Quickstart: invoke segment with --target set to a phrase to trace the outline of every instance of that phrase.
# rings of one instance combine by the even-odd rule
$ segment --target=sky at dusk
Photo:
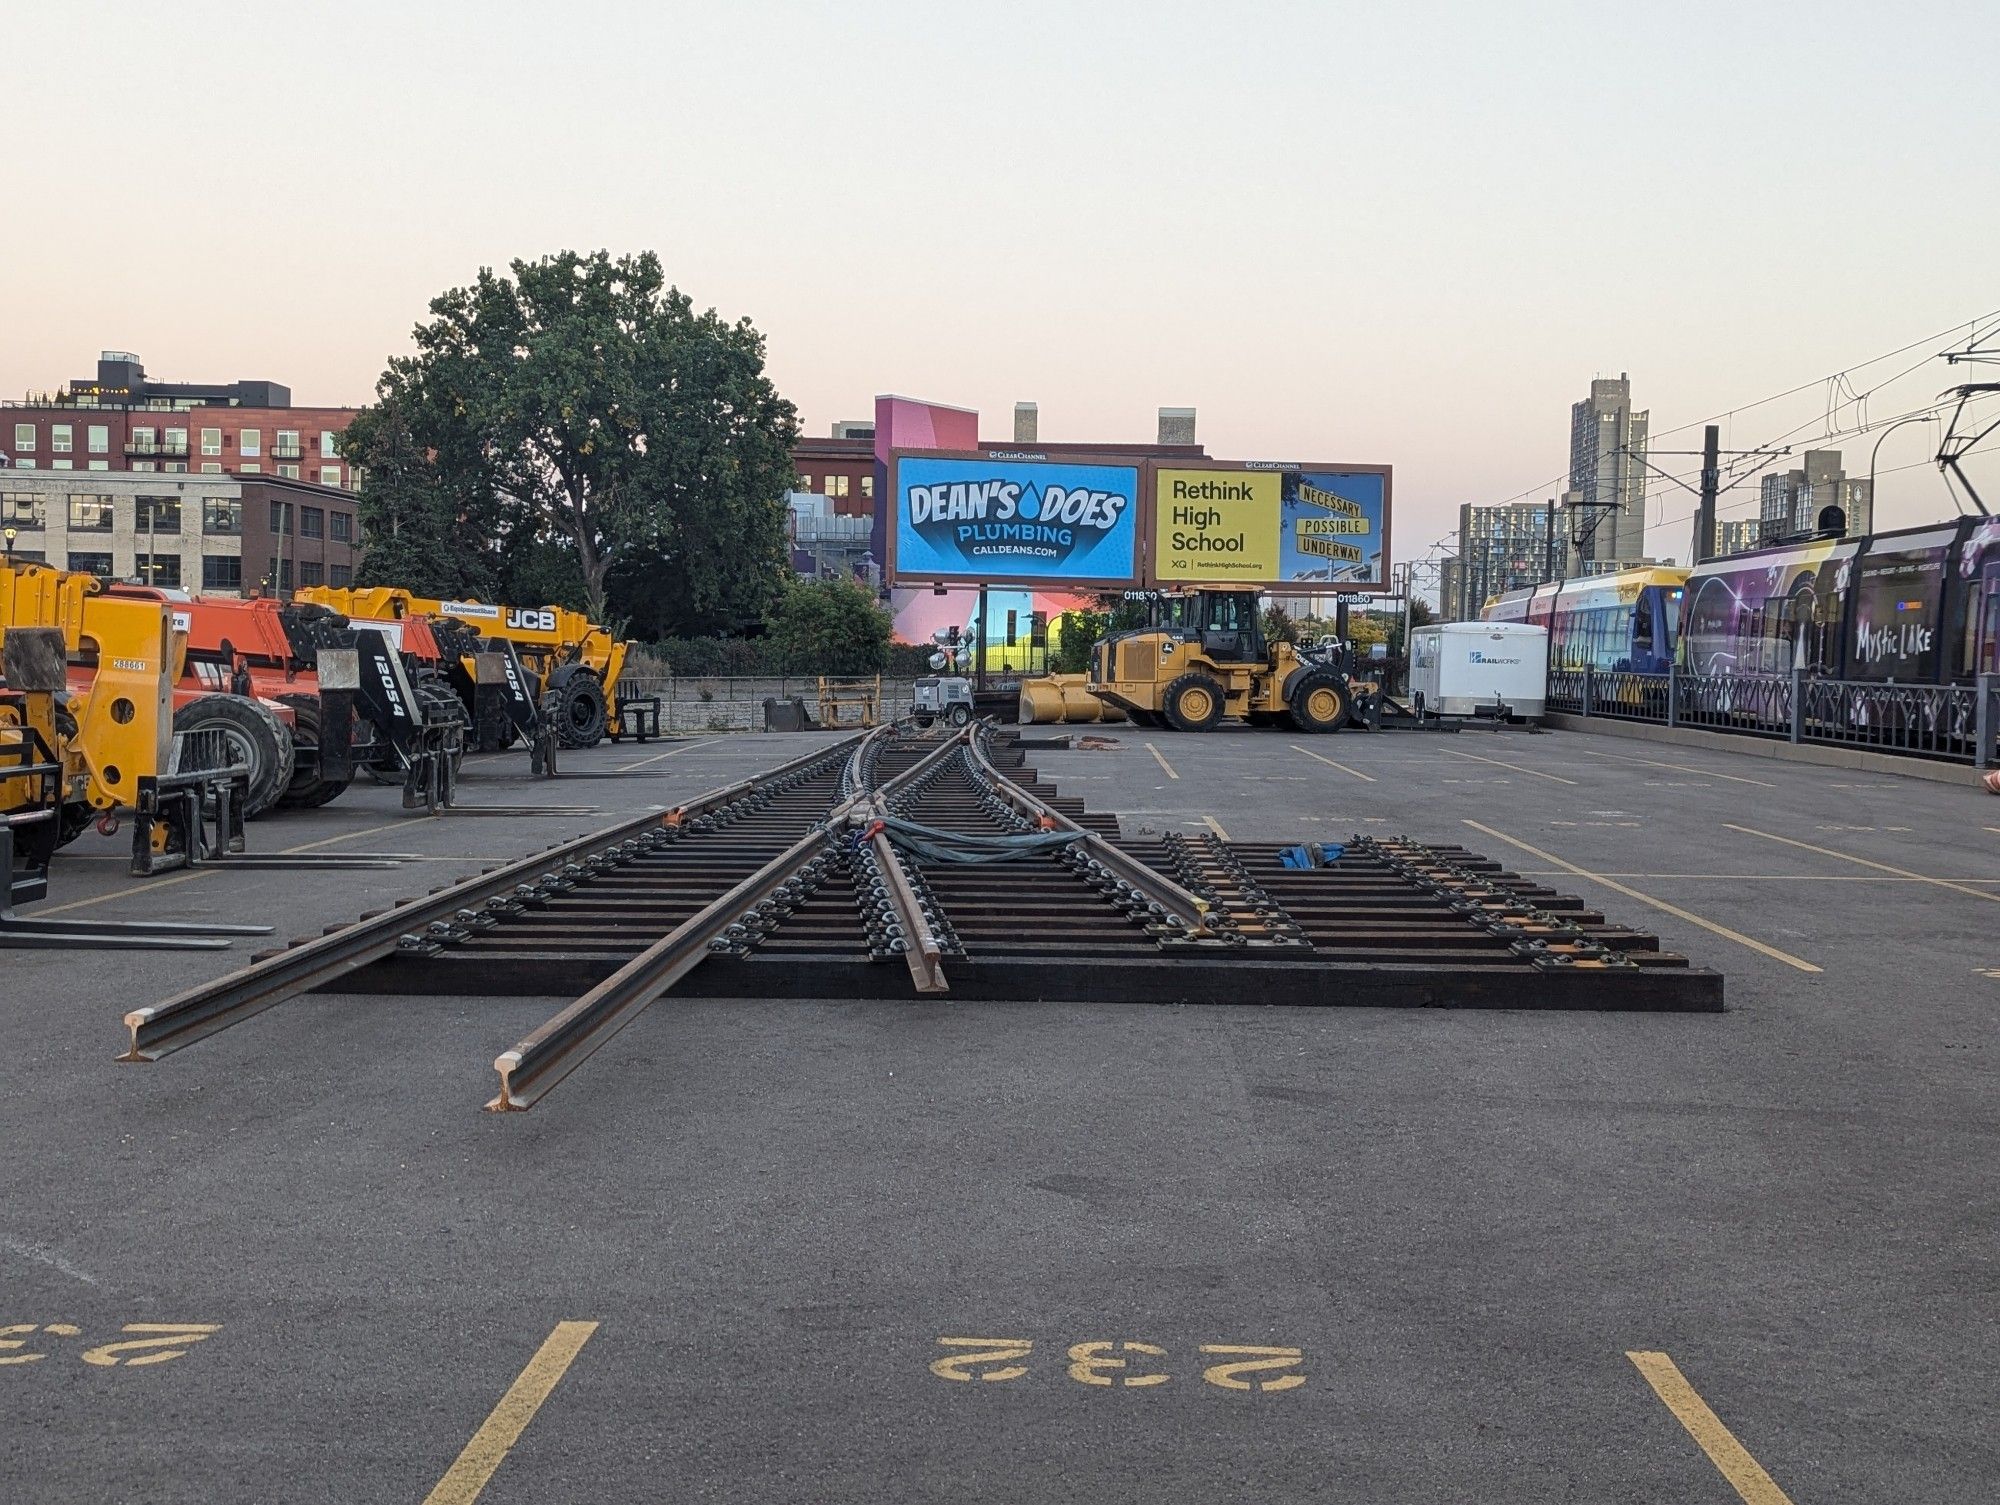
[[[988,436],[1007,436],[1015,400],[1036,400],[1048,440],[1149,440],[1159,405],[1198,407],[1201,440],[1219,457],[1386,461],[1397,467],[1396,554],[1419,554],[1454,525],[1458,503],[1545,495],[1567,462],[1569,408],[1595,376],[1628,372],[1657,432],[1704,419],[2000,311],[2000,198],[1991,192],[2000,105],[1984,77],[2000,50],[2000,5],[1468,4],[591,4],[126,5],[9,5],[0,122],[9,226],[0,239],[0,393],[46,390],[90,371],[99,348],[133,349],[158,379],[287,381],[301,403],[360,403],[434,295],[488,265],[563,249],[655,250],[684,291],[765,331],[773,376],[815,434],[890,390],[979,408]],[[1923,521],[1952,510],[1920,427],[1885,441],[1878,527]],[[1826,419],[1825,387],[1729,418],[1725,443],[1809,442]],[[1932,361],[1870,397],[1871,417],[1922,406],[1961,376]],[[1691,504],[1666,484],[1649,511],[1649,552],[1686,555]],[[1853,377],[1858,391],[1953,343],[1949,334]],[[2000,465],[1989,453],[1968,468],[2000,502]],[[1842,444],[1851,472],[1865,472],[1871,437]],[[1731,494],[1724,517],[1754,511],[1755,482]],[[1696,448],[1699,428],[1658,444]]]

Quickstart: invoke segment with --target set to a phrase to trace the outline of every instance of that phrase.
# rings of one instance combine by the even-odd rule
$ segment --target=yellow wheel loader
[[[1380,726],[1380,687],[1352,680],[1346,645],[1335,644],[1303,650],[1288,642],[1265,642],[1255,591],[1204,590],[1150,600],[1148,626],[1111,635],[1093,647],[1087,689],[1101,700],[1121,708],[1136,725],[1194,732],[1209,730],[1226,717],[1260,725],[1290,725],[1306,733],[1334,732],[1349,724]]]

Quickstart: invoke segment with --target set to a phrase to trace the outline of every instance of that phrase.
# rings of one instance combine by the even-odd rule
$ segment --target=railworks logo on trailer
[[[1057,565],[1090,548],[1117,527],[1132,499],[1119,492],[1050,484],[1043,487],[1002,478],[909,486],[907,493],[909,523],[940,552],[950,549],[966,560],[1030,559]]]

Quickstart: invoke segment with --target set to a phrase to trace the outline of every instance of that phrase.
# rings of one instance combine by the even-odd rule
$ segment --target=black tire
[[[1149,729],[1159,729],[1164,723],[1158,713],[1147,709],[1133,708],[1124,708],[1126,717],[1136,726]]]
[[[337,798],[347,787],[348,780],[330,781],[320,777],[317,758],[312,759],[310,766],[295,755],[300,748],[318,748],[321,740],[322,706],[317,696],[297,694],[278,697],[281,702],[291,707],[294,713],[295,768],[293,778],[278,802],[282,808],[317,808]]]
[[[1294,684],[1289,701],[1289,714],[1293,723],[1299,730],[1314,734],[1338,732],[1347,722],[1352,706],[1351,692],[1342,677],[1329,671],[1314,671],[1306,674]]]
[[[244,816],[252,819],[273,807],[290,785],[295,767],[295,751],[291,731],[270,707],[259,701],[235,695],[216,694],[201,696],[177,710],[172,726],[177,733],[206,727],[222,730],[233,760],[247,764],[250,771]]]
[[[1177,731],[1194,732],[1210,730],[1222,717],[1226,703],[1224,687],[1210,675],[1195,671],[1180,676],[1168,685],[1162,699],[1162,712],[1168,725]]]
[[[916,714],[913,718],[917,727],[923,730],[929,730],[935,722],[934,716],[922,714]]]
[[[963,703],[959,703],[950,707],[948,714],[949,723],[954,727],[965,727],[972,718],[971,708]]]
[[[555,669],[549,678],[544,704],[554,716],[558,740],[564,748],[582,749],[596,746],[606,736],[608,708],[602,684],[594,672],[584,665],[566,664]]]

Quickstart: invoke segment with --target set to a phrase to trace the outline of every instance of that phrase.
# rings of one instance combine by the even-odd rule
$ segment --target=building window
[[[222,431],[218,428],[204,428],[200,430],[201,454],[205,456],[219,456],[222,452]]]
[[[261,430],[247,428],[240,431],[238,437],[239,454],[246,458],[260,456],[262,447]]]
[[[64,454],[72,451],[72,426],[68,424],[51,425],[51,448],[53,453]]]
[[[319,472],[319,480],[321,484],[338,488],[341,482],[341,472],[339,466],[322,466]]]
[[[73,469],[73,462],[68,459],[56,459],[51,462],[51,469],[66,471]]]
[[[25,452],[34,451],[37,446],[37,429],[32,423],[17,423],[14,428],[14,446],[17,451]]]
[[[105,425],[88,425],[86,430],[87,448],[88,453],[94,455],[106,455],[109,451],[109,428]]]
[[[269,504],[270,508],[269,519],[269,531],[275,535],[281,536],[290,530],[291,522],[291,503],[274,501]]]
[[[352,570],[351,566],[340,564],[329,565],[329,584],[335,588],[348,588],[352,582]]]
[[[202,563],[202,585],[205,590],[219,590],[239,591],[242,584],[242,562],[239,556],[204,555]]]
[[[170,461],[163,464],[161,468],[165,473],[186,473],[188,467],[184,461]]]
[[[240,500],[231,498],[211,497],[203,501],[203,533],[214,535],[236,535],[242,532],[242,513]]]
[[[67,567],[71,572],[92,574],[102,577],[110,577],[113,572],[113,556],[108,552],[90,552],[70,551],[67,557]]]
[[[826,495],[830,497],[843,497],[848,495],[850,478],[844,475],[829,475],[826,479]]]
[[[31,492],[0,492],[0,525],[24,529],[38,530],[43,528],[45,516],[43,502],[38,494]]]
[[[17,458],[13,468],[27,470],[37,469],[38,463],[35,459],[21,459]]]
[[[135,575],[143,583],[157,587],[178,588],[181,584],[181,556],[177,553],[148,554],[141,552],[135,556]]]
[[[92,471],[108,471],[110,467],[107,460],[92,460],[87,463],[87,470]]]
[[[339,459],[338,435],[336,431],[329,430],[321,432],[320,439],[321,443],[320,454],[322,458],[331,459]]]
[[[282,477],[296,480],[300,478],[300,466],[296,464],[279,464],[277,473]]]
[[[262,470],[261,463],[247,463],[239,466],[239,473],[249,475],[260,474]]]
[[[188,452],[188,433],[185,427],[165,429],[162,450],[164,454],[176,456],[186,456]]]
[[[860,495],[865,498],[872,498],[874,494],[874,478],[872,474],[860,477]]]
[[[299,537],[314,539],[324,539],[324,511],[320,507],[303,506],[300,514]]]
[[[278,430],[272,449],[272,458],[297,460],[302,458],[299,431]]]
[[[324,584],[324,569],[319,561],[301,561],[299,565],[299,578],[301,586],[318,586]]]
[[[181,505],[178,497],[143,495],[136,498],[136,531],[140,534],[179,533],[181,524]]]
[[[71,531],[111,531],[113,527],[113,505],[111,497],[102,495],[72,494],[68,499],[68,526]]]
[[[277,561],[275,567],[276,588],[281,591],[290,591],[293,587],[293,568],[292,561],[288,558]]]
[[[813,479],[811,475],[802,473],[800,477],[799,490],[806,492],[811,492],[813,485]]]
[[[222,466],[220,462],[214,461],[205,461],[200,464],[200,473],[218,475],[222,473]]]
[[[157,430],[151,426],[133,427],[127,446],[127,453],[131,455],[155,455],[158,451]]]
[[[347,543],[352,541],[352,515],[344,512],[334,511],[329,514],[330,530],[331,541]]]

